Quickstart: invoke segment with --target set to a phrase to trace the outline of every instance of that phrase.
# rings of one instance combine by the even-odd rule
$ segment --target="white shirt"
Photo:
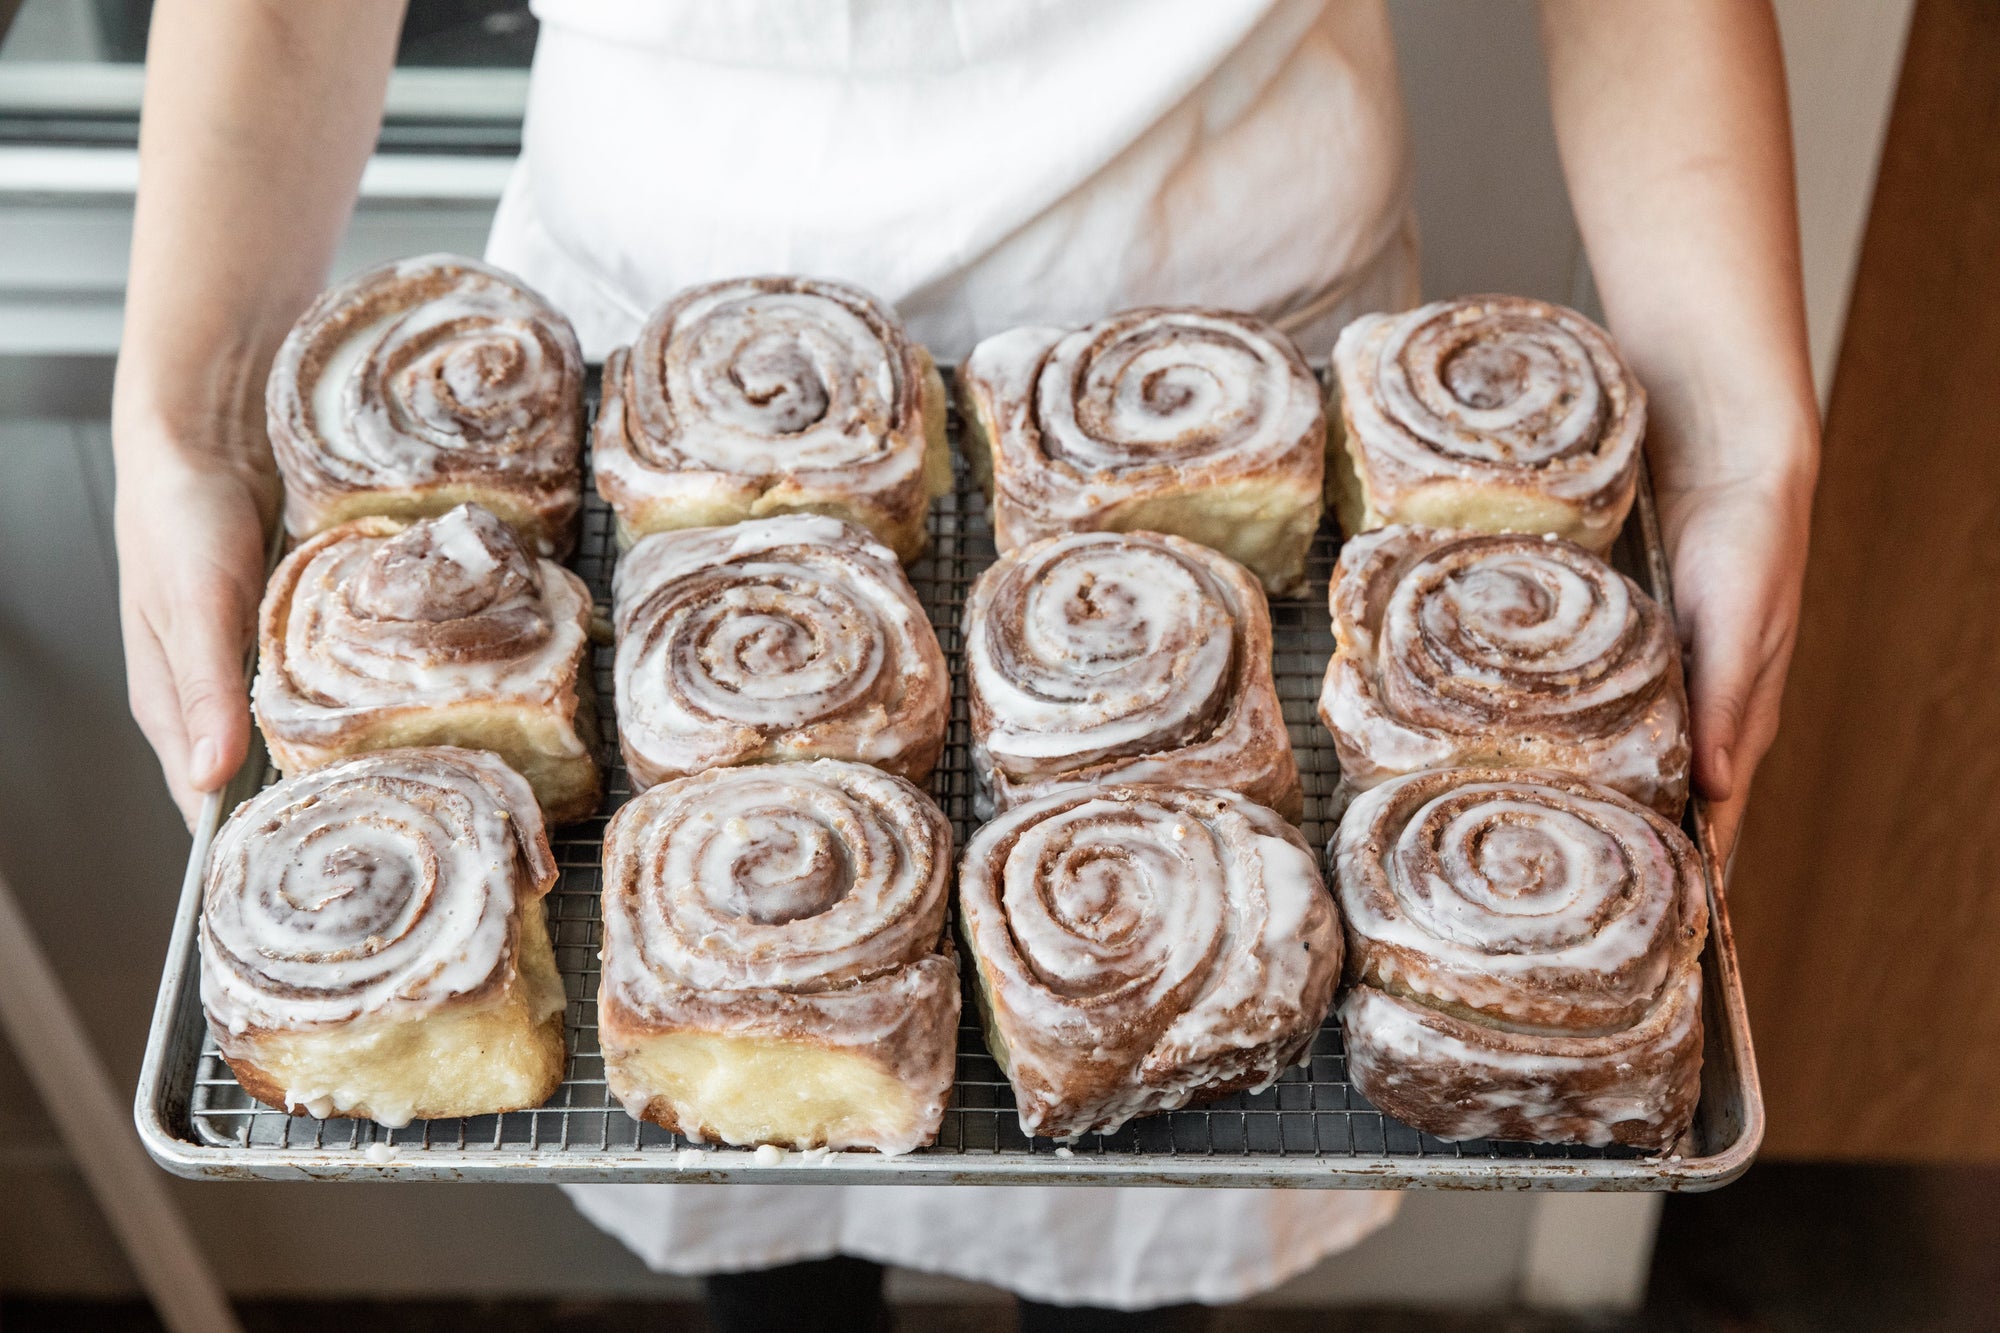
[[[541,22],[520,164],[500,205],[487,257],[525,277],[573,319],[591,359],[632,338],[650,310],[686,284],[778,270],[848,280],[891,302],[940,360],[959,360],[979,338],[1024,323],[1084,322],[1139,303],[1200,303],[1265,313],[1320,358],[1353,314],[1413,304],[1416,272],[1401,111],[1388,23],[1380,0],[537,0]],[[998,1284],[1037,1299],[1133,1308],[1184,1301],[1229,1302],[1269,1288],[1362,1237],[1394,1215],[1395,1195],[1281,1190],[657,1185],[572,1187],[577,1207],[657,1269],[685,1273],[745,1269],[841,1253]]]

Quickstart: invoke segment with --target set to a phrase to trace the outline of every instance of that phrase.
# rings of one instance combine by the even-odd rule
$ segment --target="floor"
[[[1963,1170],[1778,1164],[1756,1167],[1742,1182],[1716,1194],[1669,1199],[1663,1215],[1648,1305],[1639,1315],[1616,1317],[1555,1316],[1515,1310],[1452,1313],[1380,1309],[1309,1311],[1244,1308],[1216,1312],[1212,1333],[1679,1333],[1838,1333],[1880,1330],[1915,1333],[2000,1333],[2000,1166]],[[289,1302],[248,1303],[241,1313],[251,1333],[328,1333],[363,1328],[384,1333],[640,1333],[700,1333],[700,1311],[688,1305],[580,1301],[357,1304]],[[158,1327],[144,1306],[0,1300],[0,1327],[11,1333],[80,1330],[133,1333]],[[1005,1306],[903,1306],[898,1326],[907,1333],[1002,1333],[1012,1325]]]

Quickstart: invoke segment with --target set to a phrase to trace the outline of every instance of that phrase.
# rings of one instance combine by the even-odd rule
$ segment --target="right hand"
[[[130,707],[160,762],[173,798],[191,828],[206,793],[219,789],[237,772],[247,752],[250,722],[244,672],[264,582],[267,536],[275,520],[280,490],[266,453],[244,453],[255,462],[222,462],[211,450],[182,448],[164,426],[116,424],[118,463],[115,529],[119,569],[121,619]]]

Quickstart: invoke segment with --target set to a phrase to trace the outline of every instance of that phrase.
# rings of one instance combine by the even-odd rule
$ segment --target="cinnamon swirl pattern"
[[[381,515],[406,519],[436,515],[465,502],[477,502],[513,526],[543,555],[564,556],[573,546],[581,496],[583,362],[575,334],[563,316],[511,276],[475,260],[433,254],[374,268],[324,293],[303,315],[277,353],[267,386],[268,430],[286,492],[285,523],[292,537],[306,537],[358,516]]]
[[[951,694],[945,659],[926,613],[891,551],[842,519],[800,514],[716,528],[656,534],[641,540],[619,564],[614,589],[618,645],[615,668],[621,746],[634,782],[639,788],[721,766],[780,759],[839,758],[864,761],[917,782],[927,781],[944,743]]]
[[[1061,1138],[1113,1130],[1136,1117],[1269,1084],[1306,1052],[1334,994],[1342,952],[1339,924],[1313,856],[1296,829],[1270,811],[1231,793],[1152,784],[1070,789],[1017,807],[980,829],[967,848],[960,875],[960,925],[976,966],[988,1043],[1014,1087],[1023,1132]]]
[[[984,571],[968,596],[964,631],[974,758],[983,815],[1070,785],[1109,782],[1163,782],[1233,790],[1296,821],[1303,810],[1302,786],[1273,678],[1271,624],[1263,592],[1244,568],[1214,551],[1178,537],[1143,532],[1082,534],[1046,539],[1015,550]]]
[[[1377,1107],[1411,1126],[1448,1139],[1489,1138],[1630,1145],[1664,1151],[1687,1130],[1698,1098],[1702,1045],[1700,956],[1708,920],[1696,851],[1679,829],[1637,803],[1578,778],[1525,770],[1463,769],[1412,774],[1365,793],[1348,809],[1333,847],[1337,891],[1348,931],[1347,994],[1340,1004],[1350,1077]]]
[[[541,902],[557,876],[539,812],[526,782],[489,753],[441,747],[383,751],[273,784],[240,806],[214,838],[205,872],[199,937],[202,1003],[221,1052],[247,1092],[269,1106],[322,1117],[370,1118],[393,1127],[414,1119],[476,1115],[539,1106],[563,1077],[563,998]]]
[[[989,338],[976,347],[958,375],[969,457],[993,504],[994,533],[1003,552],[1046,537],[1076,532],[1150,530],[1178,535],[1221,551],[1253,571],[1273,594],[1294,591],[1303,584],[1305,557],[1320,520],[1326,440],[1321,393],[1307,365],[1282,333],[1252,316],[1200,309],[1144,308],[1117,314],[1081,329],[1021,328]]]
[[[493,751],[528,778],[551,822],[567,822],[594,814],[600,795],[594,698],[586,665],[592,601],[582,580],[553,562],[532,556],[513,532],[486,510],[468,505],[407,525],[390,518],[362,518],[311,538],[284,559],[269,583],[260,612],[259,663],[252,693],[257,720],[279,770],[293,775],[353,754],[402,746],[448,744]]]
[[[1331,488],[1343,527],[1353,534],[1391,522],[1559,535],[1601,554],[1614,542],[1634,499],[1647,398],[1605,331],[1572,310],[1522,297],[1482,296],[1435,303],[1405,313],[1366,315],[1343,329],[1332,356],[1343,431],[1336,430]]]
[[[1690,754],[1686,702],[1676,637],[1666,611],[1630,581],[1578,546],[1554,539],[1393,526],[1352,538],[1341,551],[1330,590],[1336,645],[1318,710],[1334,737],[1345,785],[1362,789],[1419,769],[1472,765],[1540,767],[1580,774],[1678,819],[1687,797]]]
[[[597,1016],[609,1088],[631,1114],[700,1141],[905,1153],[934,1139],[950,1092],[960,988],[945,932],[951,835],[942,811],[910,783],[863,765],[825,760],[723,769],[657,786],[620,809],[606,832],[603,969]]]
[[[630,348],[615,350],[606,362],[602,402],[594,435],[594,467],[599,491],[616,512],[624,541],[652,532],[720,525],[791,512],[831,513],[866,527],[907,562],[924,550],[929,504],[951,486],[943,381],[925,349],[909,340],[894,312],[862,291],[841,284],[794,277],[764,277],[711,284],[682,292],[653,315]]]

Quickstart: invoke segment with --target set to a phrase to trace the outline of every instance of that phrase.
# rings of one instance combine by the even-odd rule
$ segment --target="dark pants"
[[[883,1266],[855,1258],[838,1257],[750,1272],[709,1276],[704,1281],[707,1313],[712,1333],[889,1333],[893,1325],[883,1297]],[[1208,1325],[1206,1307],[1187,1305],[1134,1312],[1055,1306],[1024,1300],[1018,1304],[1021,1333],[1201,1333]]]

